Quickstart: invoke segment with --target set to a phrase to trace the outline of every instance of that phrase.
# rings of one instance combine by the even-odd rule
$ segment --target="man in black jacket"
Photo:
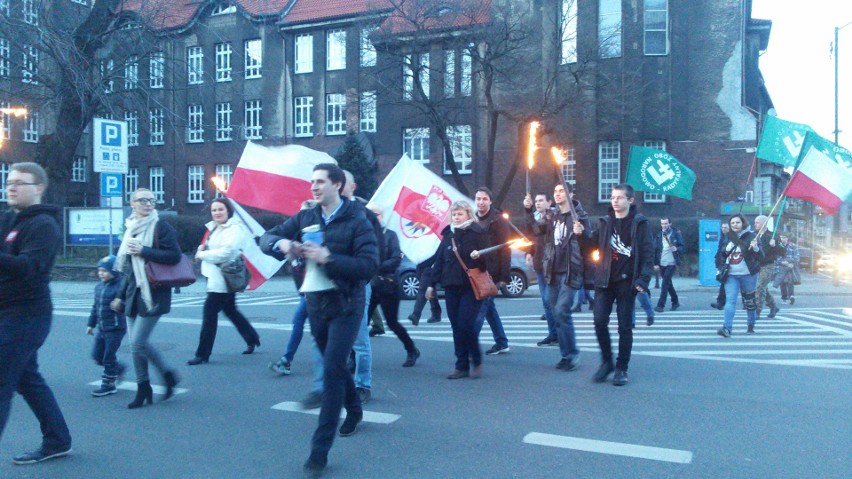
[[[343,170],[333,164],[321,164],[314,167],[311,183],[311,191],[318,204],[315,208],[303,210],[262,236],[260,244],[263,251],[281,260],[288,256],[304,258],[315,263],[334,285],[332,289],[306,293],[308,315],[312,333],[323,356],[324,376],[324,390],[318,424],[312,440],[312,451],[304,467],[309,473],[318,473],[326,467],[328,453],[333,441],[341,409],[345,405],[347,415],[339,431],[341,436],[353,435],[363,416],[361,404],[353,378],[346,366],[348,358],[363,320],[366,302],[365,285],[376,273],[380,261],[376,235],[362,208],[356,207],[352,201],[341,197],[346,180]],[[305,228],[322,230],[323,235],[321,245],[309,240]]]
[[[527,230],[534,243],[531,252],[526,252],[525,258],[528,266],[532,266],[536,273],[539,290],[543,305],[544,315],[548,328],[548,335],[542,340],[537,342],[537,346],[550,346],[558,343],[553,313],[549,300],[547,282],[542,267],[545,246],[548,241],[546,231],[539,228],[539,223],[545,221],[547,215],[551,209],[551,203],[546,193],[536,193],[534,201],[529,194],[524,198],[524,206],[527,213],[526,223]]]
[[[636,293],[648,290],[650,279],[653,269],[654,249],[649,230],[647,218],[639,214],[634,203],[634,189],[626,184],[620,184],[613,187],[611,194],[611,207],[607,216],[600,218],[596,229],[585,234],[582,239],[588,246],[597,248],[600,254],[600,261],[596,269],[595,284],[594,321],[596,336],[602,353],[602,363],[593,378],[595,382],[605,382],[610,373],[615,369],[613,384],[617,386],[625,385],[628,381],[627,371],[633,343],[632,322]],[[608,327],[614,302],[616,306],[619,338],[619,353],[613,368],[611,340]],[[579,235],[586,230],[582,224],[574,223],[574,232]]]
[[[36,163],[17,163],[12,165],[6,180],[7,202],[11,209],[0,216],[0,234],[4,240],[0,244],[0,435],[1,437],[9,416],[13,394],[17,389],[39,421],[44,441],[39,449],[13,457],[14,464],[29,464],[66,455],[71,451],[71,436],[57,401],[38,369],[37,353],[49,333],[52,320],[52,305],[49,286],[50,275],[61,240],[61,230],[57,221],[59,209],[41,204],[42,197],[47,187],[47,177],[43,168]]]
[[[510,240],[510,230],[507,220],[503,218],[500,211],[492,206],[492,191],[486,187],[479,187],[475,193],[476,213],[478,221],[486,232],[489,246],[502,244]],[[506,353],[510,350],[505,332],[499,314],[496,309],[493,296],[484,300],[476,323],[477,331],[481,330],[484,320],[487,320],[496,343],[486,352],[487,356]],[[511,256],[511,250],[508,246],[485,256],[486,266],[498,289],[504,287],[509,280]]]

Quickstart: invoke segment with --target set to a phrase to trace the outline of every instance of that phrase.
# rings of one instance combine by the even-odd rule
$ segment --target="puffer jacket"
[[[432,266],[426,273],[426,285],[433,288],[439,283],[444,287],[460,287],[464,289],[473,289],[466,273],[459,262],[453,250],[452,240],[455,239],[458,252],[468,269],[473,268],[478,268],[483,271],[487,270],[485,259],[487,254],[475,260],[470,257],[470,253],[475,250],[480,250],[489,246],[486,234],[481,224],[475,222],[464,229],[456,229],[454,233],[449,225],[442,230],[442,240],[435,255],[435,260]]]
[[[554,239],[556,220],[560,218],[564,221],[567,231],[564,244],[559,246],[568,249],[569,266],[566,284],[573,289],[579,289],[583,287],[584,281],[584,255],[579,241],[573,230],[574,219],[570,212],[562,213],[557,209],[556,211],[549,211],[544,225],[546,242],[542,262],[546,279],[549,285],[553,278],[554,263],[556,258],[556,247]],[[572,200],[579,220],[586,230],[590,227],[588,216],[579,201]]]
[[[148,310],[141,295],[141,291],[137,286],[136,278],[131,265],[132,259],[128,257],[125,263],[124,280],[117,297],[123,301],[127,317],[134,318],[138,315],[142,317],[153,317],[170,313],[172,288],[168,287],[151,288],[152,302],[152,308]],[[177,240],[177,234],[173,226],[160,218],[156,225],[154,245],[150,247],[144,246],[140,255],[147,262],[153,262],[163,264],[174,265],[180,262],[182,254]]]
[[[344,204],[327,225],[323,219],[321,206],[301,211],[282,224],[271,229],[262,236],[259,242],[262,252],[283,261],[287,256],[274,246],[282,239],[301,241],[302,230],[309,226],[320,225],[324,233],[324,244],[331,253],[330,260],[321,267],[329,279],[346,295],[351,295],[354,290],[365,285],[378,272],[379,260],[378,242],[375,231],[364,212],[365,208],[356,206],[351,200],[341,198]]]
[[[646,217],[638,212],[635,205],[631,205],[629,215],[633,217],[631,225],[631,248],[633,261],[632,276],[632,285],[640,287],[647,292],[653,271],[654,247],[649,230],[648,221]],[[610,205],[608,214],[598,220],[597,228],[593,231],[586,229],[580,240],[588,247],[597,248],[599,252],[599,261],[595,268],[595,280],[594,287],[599,288],[608,288],[610,283],[612,254],[610,239],[612,235],[615,221],[615,215],[614,211]]]
[[[243,222],[235,216],[219,226],[215,221],[208,222],[205,226],[210,233],[206,243],[208,249],[196,253],[196,259],[202,261],[201,272],[207,279],[207,285],[206,292],[211,293],[228,293],[228,288],[220,269],[219,264],[238,258],[242,250],[242,246],[249,236]]]
[[[127,329],[126,320],[125,316],[123,312],[115,312],[110,308],[110,304],[116,297],[120,290],[122,281],[122,275],[116,272],[114,277],[108,282],[99,281],[95,288],[95,300],[90,315],[87,326],[93,328],[97,326],[103,332],[122,331]]]

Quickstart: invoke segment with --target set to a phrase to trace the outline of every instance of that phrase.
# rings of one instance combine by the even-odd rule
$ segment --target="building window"
[[[37,8],[35,0],[22,0],[23,19],[25,23],[32,25],[38,25],[38,15]]]
[[[460,91],[461,96],[470,96],[472,92],[472,55],[470,49],[474,48],[473,43],[462,53],[461,60]]]
[[[233,5],[231,5],[227,2],[222,2],[214,7],[213,11],[211,12],[211,16],[229,14],[235,13],[237,8]]]
[[[410,53],[403,57],[402,73],[403,75],[403,88],[402,97],[404,101],[411,101],[413,98],[414,83],[413,68],[413,57]]]
[[[204,175],[203,166],[197,165],[188,166],[187,174],[188,188],[188,203],[203,203],[204,199]]]
[[[4,13],[8,18],[10,14],[10,5],[9,7],[10,0],[0,0],[0,13]]]
[[[377,103],[375,90],[368,92],[362,92],[360,100],[360,131],[365,132],[376,132],[376,120],[377,114],[376,109]]]
[[[88,182],[87,173],[87,158],[84,156],[76,156],[73,161],[71,175],[71,182]]]
[[[73,3],[76,3],[81,5],[88,6],[88,0],[72,0]]]
[[[8,175],[12,169],[10,163],[0,162],[0,201],[6,202],[6,190],[5,186]]]
[[[218,43],[215,45],[216,59],[216,82],[222,82],[231,81],[231,56],[232,50],[231,45],[228,41],[224,43]]]
[[[38,143],[39,139],[39,112],[34,110],[29,110],[28,116],[26,118],[24,123],[25,125],[23,131],[23,141],[29,143]]]
[[[224,182],[226,191],[230,185],[232,177],[233,171],[232,165],[228,164],[216,164],[215,167],[216,175],[220,180]],[[221,198],[225,195],[217,190],[216,195],[217,198]]]
[[[149,189],[155,197],[158,203],[164,203],[164,171],[163,167],[151,167],[149,170]]]
[[[262,133],[261,112],[262,114],[261,100],[249,100],[245,102],[245,139],[262,139]]]
[[[22,82],[30,84],[38,84],[38,81],[36,77],[38,75],[39,51],[35,46],[29,45],[24,45],[22,48],[23,61],[22,66]]]
[[[203,83],[203,52],[201,46],[195,46],[187,48],[187,60],[188,84],[199,84]]]
[[[313,97],[296,97],[294,100],[294,133],[296,137],[305,137],[313,135],[313,123],[312,119]]]
[[[575,149],[573,146],[569,146],[562,151],[565,156],[565,161],[561,165],[562,171],[566,182],[574,186],[576,185],[576,164]]]
[[[620,183],[620,158],[621,150],[619,141],[612,141],[608,142],[599,142],[599,166],[598,199],[599,202],[609,202],[612,187]]]
[[[186,141],[189,143],[198,143],[203,142],[203,106],[200,104],[193,104],[188,106],[188,111],[187,134]]]
[[[447,98],[451,98],[455,96],[455,60],[456,56],[454,50],[446,50],[444,53],[444,96]]]
[[[164,71],[165,65],[164,52],[153,52],[150,58],[149,67],[150,81],[149,79],[150,88],[156,89],[163,88]]]
[[[302,34],[296,36],[295,43],[295,56],[294,61],[296,74],[305,73],[311,73],[313,70],[313,34]]]
[[[403,153],[413,160],[425,165],[429,163],[430,150],[429,146],[430,142],[430,132],[429,128],[407,128],[403,130]]]
[[[0,140],[7,140],[11,138],[10,131],[10,127],[11,115],[8,113],[4,113],[0,112]],[[10,103],[3,100],[0,104],[0,108],[10,108]]]
[[[645,55],[666,55],[668,52],[668,9],[667,0],[644,0],[644,51]]]
[[[232,110],[230,102],[216,103],[216,141],[232,141],[232,129],[231,116]]]
[[[149,144],[154,145],[164,145],[164,113],[162,108],[152,108],[149,113],[149,127],[150,133]]]
[[[472,161],[472,131],[470,125],[462,125],[458,126],[451,126],[447,128],[447,136],[450,142],[451,148],[458,171],[463,174],[470,174]],[[450,174],[451,171],[447,164],[447,160],[445,156],[444,161],[444,174]]]
[[[5,38],[0,38],[0,77],[8,77],[10,74],[10,51],[9,40]]]
[[[127,139],[128,146],[138,146],[139,129],[138,120],[138,111],[127,111],[124,115],[124,119],[127,124],[127,130],[128,134]]]
[[[134,55],[127,58],[124,69],[124,90],[132,90],[136,88],[138,80],[138,57]]]
[[[560,25],[561,35],[560,64],[576,63],[577,59],[577,0],[562,0],[561,19]]]
[[[666,196],[665,194],[649,192],[643,192],[643,202],[648,203],[666,203]],[[652,148],[664,151],[666,151],[666,142],[659,140],[647,140],[643,142],[643,146],[648,148]]]
[[[125,178],[124,184],[125,188],[125,199],[126,203],[130,203],[131,196],[134,191],[138,188],[139,180],[139,168],[129,168],[127,173],[124,178]]]
[[[114,90],[114,80],[111,78],[114,67],[114,59],[106,59],[100,61],[100,72],[103,89],[104,93],[112,93]]]
[[[376,29],[374,28],[362,28],[360,34],[360,65],[363,67],[371,67],[376,65],[377,51],[368,36]]]
[[[346,98],[344,94],[328,94],[326,106],[326,135],[336,135],[345,134],[346,130]]]
[[[331,30],[327,32],[327,61],[326,70],[336,70],[345,69],[346,65],[346,34],[345,30]]]
[[[607,58],[620,57],[622,53],[622,0],[599,0],[598,29],[598,42],[601,58]],[[609,198],[610,191],[606,191],[607,198]]]
[[[245,79],[260,78],[261,76],[262,60],[262,42],[259,38],[245,41]]]
[[[419,63],[418,78],[424,98],[428,99],[430,95],[430,57],[429,53],[423,53],[419,55]]]

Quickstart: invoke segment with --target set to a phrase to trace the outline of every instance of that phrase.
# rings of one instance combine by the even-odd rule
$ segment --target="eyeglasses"
[[[135,201],[140,204],[145,205],[145,204],[154,205],[156,204],[156,199],[154,198],[137,198]]]
[[[40,183],[31,182],[27,182],[15,181],[13,182],[7,182],[5,186],[7,189],[10,188],[18,188],[24,186],[38,185]]]

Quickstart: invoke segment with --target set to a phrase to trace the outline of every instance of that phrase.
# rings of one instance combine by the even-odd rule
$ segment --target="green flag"
[[[814,131],[808,125],[785,121],[773,116],[767,116],[765,122],[758,146],[756,156],[761,159],[782,165],[784,167],[795,167],[806,133]]]
[[[669,153],[656,149],[631,145],[628,163],[626,182],[636,190],[680,197],[692,201],[692,192],[696,178],[695,173]]]

